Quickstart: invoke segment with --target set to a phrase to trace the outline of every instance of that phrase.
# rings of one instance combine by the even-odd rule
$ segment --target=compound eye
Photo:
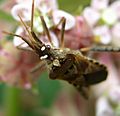
[[[52,47],[50,45],[46,45],[46,48],[49,49]]]

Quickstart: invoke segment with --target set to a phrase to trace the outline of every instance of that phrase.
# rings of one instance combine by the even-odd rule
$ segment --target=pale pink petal
[[[24,42],[21,38],[15,36],[13,40],[13,44],[16,46],[20,46],[18,45],[22,44],[21,47],[28,47],[28,44]],[[22,35],[23,32],[24,34],[24,29],[22,27],[18,27],[15,33],[15,34],[23,36]]]
[[[58,48],[59,46],[59,42],[57,36],[51,31],[50,30],[50,34],[54,47]],[[40,36],[40,40],[46,45],[51,45],[51,43],[49,41],[47,36]]]
[[[53,10],[57,10],[58,8],[57,0],[45,0],[46,2],[47,4],[48,2],[48,6]]]
[[[52,10],[57,10],[58,8],[57,0],[36,0],[36,6],[40,9],[42,10],[42,8],[39,8],[43,6],[47,8],[45,9],[50,9],[47,11]]]
[[[22,3],[20,4],[18,4],[13,7],[11,11],[12,16],[18,21],[20,21],[20,18],[17,16],[20,15],[24,22],[25,21],[30,21],[31,14],[31,10],[29,4],[25,5],[27,4]]]
[[[96,10],[91,7],[86,7],[83,12],[83,15],[89,25],[92,27],[99,21],[100,17],[100,13]]]
[[[99,26],[95,28],[94,29],[93,31],[95,36],[97,36],[100,40],[99,41],[103,44],[109,44],[110,43],[112,38],[111,37],[111,33],[108,26],[106,25],[101,25],[103,26]]]
[[[91,6],[96,9],[99,10],[103,10],[108,7],[109,0],[92,0],[91,2]]]
[[[53,20],[56,25],[58,24],[62,17],[66,18],[66,21],[65,30],[68,30],[74,27],[76,22],[75,23],[75,18],[70,14],[64,11],[60,10],[56,10],[54,11],[53,12]],[[61,29],[61,25],[59,25],[58,28]]]
[[[112,9],[116,12],[119,18],[120,18],[120,1],[118,0],[117,0],[111,4],[110,7]]]
[[[118,104],[120,104],[120,85],[115,85],[111,86],[111,88],[109,90],[109,91],[108,95],[111,102],[117,105]]]
[[[34,80],[34,78],[38,77],[38,76],[40,72],[39,73],[40,69],[37,73],[35,72],[34,74],[30,74],[30,70],[38,63],[38,58],[34,53],[21,51],[16,49],[13,45],[12,42],[6,42],[3,46],[3,50],[7,52],[8,55],[7,56],[5,52],[5,54],[1,54],[0,57],[0,77],[1,81],[9,85],[22,87],[28,89],[32,86],[32,83]],[[2,52],[1,49],[0,52]],[[32,79],[33,81],[31,81]]]
[[[96,106],[96,116],[115,116],[114,112],[109,103],[106,97],[99,97],[101,98],[97,99]]]
[[[101,17],[102,19],[106,24],[111,25],[115,24],[117,22],[118,18],[116,11],[115,11],[111,8],[107,8],[102,12]]]
[[[112,42],[115,46],[119,46],[120,48],[120,22],[117,23],[113,26],[111,31],[112,33],[112,39],[113,37]]]
[[[37,32],[42,33],[44,30],[42,24],[42,23],[39,16],[37,17],[35,17],[34,20],[34,27]],[[53,22],[52,22],[47,14],[42,14],[42,16],[43,16],[48,29],[52,27],[53,26]]]
[[[28,3],[33,1],[31,0],[16,0],[17,3],[24,3],[22,2],[26,3],[24,2]]]
[[[93,36],[92,30],[91,29],[88,25],[84,18],[85,17],[79,16],[77,17],[76,18],[76,23],[74,27],[75,28],[70,29],[72,30],[66,31],[65,32],[65,37],[64,35],[65,41],[65,46],[73,49],[81,49],[79,48],[90,46],[92,42]]]

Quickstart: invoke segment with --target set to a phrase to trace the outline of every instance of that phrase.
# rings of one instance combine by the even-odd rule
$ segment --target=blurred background
[[[32,0],[0,0],[0,81],[1,79],[0,88],[0,116],[120,116],[120,53],[94,53],[90,54],[91,57],[99,61],[104,64],[108,67],[108,77],[106,81],[91,87],[90,90],[89,99],[87,100],[82,97],[76,90],[73,86],[65,82],[57,80],[50,80],[47,72],[45,67],[43,67],[38,71],[33,74],[29,73],[34,66],[39,63],[39,59],[37,58],[35,54],[27,51],[23,51],[16,49],[16,45],[21,42],[16,40],[17,38],[7,35],[3,34],[2,31],[6,31],[16,33],[26,37],[23,30],[21,31],[20,23],[17,17],[17,12],[23,13],[22,17],[29,26],[29,14],[31,7]],[[48,6],[53,14],[53,21],[56,21],[60,17],[65,16],[69,22],[66,27],[65,34],[65,46],[74,49],[79,49],[84,47],[88,47],[94,45],[103,45],[107,46],[120,47],[120,0],[55,0],[51,0],[51,2],[48,0],[39,0],[40,4],[37,4],[37,7],[46,18],[49,13]],[[37,26],[41,26],[37,18],[38,14],[36,12],[35,17],[35,21],[39,24],[34,27],[35,32],[39,34],[40,30]],[[52,30],[55,36],[55,37],[59,37],[60,28],[56,30]],[[56,46],[58,45],[56,41],[52,40],[54,41]],[[62,10],[62,13],[57,11]],[[58,14],[54,16],[55,12]],[[54,24],[50,24],[50,26]]]

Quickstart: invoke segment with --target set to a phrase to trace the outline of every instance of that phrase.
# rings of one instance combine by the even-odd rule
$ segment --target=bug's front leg
[[[40,61],[36,66],[31,69],[30,73],[34,73],[40,69],[46,69],[46,65],[45,61]]]

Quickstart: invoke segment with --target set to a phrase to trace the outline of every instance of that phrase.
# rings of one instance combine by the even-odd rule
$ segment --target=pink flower
[[[93,32],[95,37],[96,37],[95,40],[95,41],[99,43],[101,40],[101,43],[106,44],[106,45],[110,43],[112,39],[111,35],[110,34],[110,30],[108,26],[106,25],[101,25],[103,26],[98,26],[94,28]]]
[[[112,38],[113,36],[112,41],[113,45],[120,47],[120,22],[118,22],[112,27],[111,31],[112,33]]]
[[[119,23],[120,15],[120,13],[118,12],[120,8],[120,2],[118,1],[114,1],[110,4],[109,5],[110,0],[92,0],[91,3],[91,5],[87,7],[83,10],[83,15],[88,24],[91,26],[93,31],[95,35],[95,41],[97,43],[104,44],[102,45],[106,44],[105,45],[112,43],[110,44],[118,45],[117,42],[116,36],[119,34],[117,32],[115,35],[114,26],[115,25]],[[111,31],[111,27],[112,29],[112,34]],[[99,33],[97,36],[96,33]],[[96,41],[97,38],[98,41]],[[98,36],[99,34],[99,38]],[[118,28],[117,29],[118,31]]]
[[[13,16],[16,20],[20,21],[18,15],[22,15],[21,16],[24,21],[30,21],[31,14],[32,4],[32,0],[23,0],[25,1],[21,0],[17,0],[17,3],[19,4],[14,5],[11,11],[11,12]],[[50,0],[52,1],[44,0],[35,0],[35,7],[36,13],[38,9],[39,11],[42,15],[45,14],[49,14],[52,10],[56,10],[57,8],[57,4],[56,0]]]
[[[90,27],[91,26],[92,27],[96,25],[100,18],[100,13],[95,9],[91,7],[86,7],[83,11],[83,15]]]
[[[50,30],[50,36],[51,34],[52,41],[55,47],[57,47],[59,46],[59,42],[57,37],[56,34],[56,29],[61,30],[61,23],[60,25],[56,27],[58,24],[62,17],[65,17],[66,19],[66,23],[65,30],[69,30],[73,28],[75,25],[75,20],[74,16],[73,16],[68,13],[61,10],[57,9],[57,3],[53,0],[51,2],[46,0],[37,1],[37,0],[35,1],[35,5],[34,18],[33,27],[34,31],[38,34],[38,38],[40,38],[43,42],[44,43],[45,41],[45,44],[49,44],[48,39],[46,39],[46,36],[43,36],[43,28],[42,23],[40,19],[40,15],[43,15],[47,26],[49,29],[53,27],[53,29],[55,26],[56,28],[52,30]],[[28,1],[25,1],[25,3],[22,1],[21,0],[18,4],[13,7],[11,11],[13,16],[16,20],[20,21],[18,14],[20,15],[24,22],[30,22],[31,12],[31,5],[27,5],[27,8],[26,5]],[[23,28],[24,27],[20,27],[16,30],[16,34],[23,36],[25,37],[23,38],[29,38],[27,37],[28,35]],[[14,39],[13,41],[15,46],[19,45],[24,42],[17,37],[14,37]],[[25,47],[27,45],[25,44],[21,45]],[[31,2],[30,0],[28,4],[31,4],[32,0]],[[55,5],[55,7],[52,6]]]
[[[68,13],[64,11],[60,10],[54,10],[53,13],[53,21],[55,25],[56,23],[56,26],[63,17],[67,20],[66,21],[65,30],[69,30],[73,28],[75,26],[76,20],[75,22],[75,17]],[[60,31],[62,27],[61,26],[60,24],[57,28],[58,28]]]
[[[31,69],[38,63],[38,59],[35,54],[29,52],[29,53],[25,51],[26,52],[21,51],[16,49],[11,42],[5,42],[1,45],[0,52],[0,80],[3,82],[7,83],[9,85],[15,85],[26,88],[27,89],[31,88],[33,81],[34,83],[34,79],[35,79],[39,76],[38,73],[39,72],[32,74],[30,73]]]
[[[91,2],[91,6],[97,10],[102,10],[106,8],[107,8],[109,1],[110,0],[92,0]]]
[[[118,0],[114,1],[110,6],[110,8],[114,10],[117,14],[117,15],[119,18],[120,20],[120,11],[119,13],[120,9],[120,1]]]
[[[101,97],[97,100],[96,107],[96,116],[115,116],[115,114],[107,99],[106,97]]]
[[[81,97],[79,93],[74,92],[76,91],[71,91],[69,94],[69,90],[67,90],[65,91],[60,93],[58,98],[55,103],[53,109],[52,107],[51,116],[59,116],[57,115],[64,116],[88,116],[88,107],[89,107],[87,103],[89,103]],[[92,116],[93,114],[92,115],[89,111],[89,116]]]
[[[80,16],[76,17],[76,22],[74,28],[70,29],[72,30],[66,31],[65,32],[65,38],[64,36],[65,40],[65,46],[73,49],[79,49],[83,47],[87,47],[87,46],[91,45],[93,37],[93,35],[91,29],[87,24],[84,18]]]

